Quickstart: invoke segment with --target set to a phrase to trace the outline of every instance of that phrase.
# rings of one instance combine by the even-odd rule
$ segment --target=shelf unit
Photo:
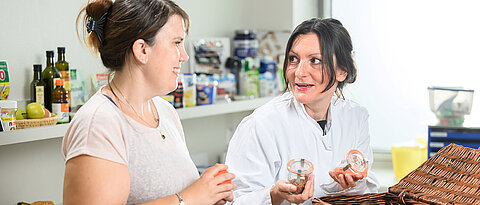
[[[266,97],[251,100],[239,101],[235,101],[228,103],[223,103],[199,106],[188,108],[177,109],[177,112],[181,120],[186,120],[217,115],[253,110],[274,98],[272,97]],[[35,141],[56,138],[63,137],[70,123],[56,125],[23,129],[5,132],[0,132],[0,146]]]

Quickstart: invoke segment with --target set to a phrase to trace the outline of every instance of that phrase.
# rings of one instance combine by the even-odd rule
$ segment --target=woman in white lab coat
[[[354,82],[356,78],[356,70],[352,56],[353,50],[351,39],[347,31],[338,20],[313,18],[302,23],[293,31],[287,44],[283,71],[287,92],[257,109],[241,122],[230,142],[226,159],[230,171],[237,176],[232,182],[238,186],[234,191],[234,204],[268,204],[297,203],[311,204],[310,198],[334,195],[353,195],[377,192],[379,183],[374,174],[368,170],[367,178],[357,174],[336,174],[332,172],[353,148],[365,154],[370,169],[373,161],[368,128],[368,113],[366,109],[353,101],[344,99],[342,89],[345,84]],[[313,162],[314,172],[309,176],[303,193],[295,195],[289,192],[296,192],[296,187],[286,182],[288,176],[287,161],[296,158],[303,158]]]

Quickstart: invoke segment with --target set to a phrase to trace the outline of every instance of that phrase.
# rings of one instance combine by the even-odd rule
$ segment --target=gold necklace
[[[139,119],[140,119],[144,122],[149,125],[151,125],[152,124],[148,122],[143,119],[129,102],[127,99],[116,85],[112,79],[112,82],[114,86],[118,91],[127,105],[129,105],[131,109],[132,109]],[[149,109],[156,123],[160,122],[159,121],[159,118],[155,116],[155,114]],[[114,94],[116,96],[115,93],[111,87],[110,88]],[[142,116],[143,114],[143,103],[142,105]],[[165,139],[165,137],[162,133],[162,138]],[[150,109],[150,104],[148,104],[149,106]],[[119,100],[120,98],[117,97]],[[147,103],[149,103],[148,101]],[[153,101],[152,102],[153,104]]]

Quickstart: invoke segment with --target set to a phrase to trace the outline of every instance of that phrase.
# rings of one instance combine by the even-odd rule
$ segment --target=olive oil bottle
[[[54,67],[54,51],[46,51],[46,56],[47,58],[46,63],[46,67],[42,73],[42,79],[45,83],[46,84],[45,93],[45,108],[47,108],[51,113],[52,111],[52,97],[53,91],[55,87],[55,79],[60,79],[61,75],[59,71]]]
[[[57,47],[57,53],[58,59],[56,63],[55,64],[55,68],[60,72],[61,76],[61,77],[64,81],[64,87],[67,93],[69,105],[68,105],[70,108],[71,96],[71,92],[70,75],[69,64],[65,59],[65,47]]]
[[[40,64],[37,64],[33,65],[34,69],[34,73],[32,82],[31,83],[31,88],[30,92],[31,96],[31,102],[36,102],[40,104],[44,107],[45,107],[45,89],[46,85],[41,76],[42,72],[42,65]]]

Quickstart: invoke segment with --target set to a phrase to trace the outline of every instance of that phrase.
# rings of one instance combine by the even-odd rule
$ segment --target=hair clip
[[[95,21],[92,17],[90,17],[86,25],[87,31],[90,34],[93,30],[101,44],[103,40],[103,33],[104,25],[106,21],[106,16],[108,15],[108,11],[104,13],[99,20]]]
[[[88,34],[89,33],[90,33],[94,30],[95,26],[95,22],[91,16],[88,21],[86,26]]]

